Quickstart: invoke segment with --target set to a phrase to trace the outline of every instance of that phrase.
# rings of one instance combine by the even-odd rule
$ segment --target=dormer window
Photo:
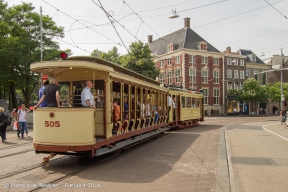
[[[178,48],[178,44],[175,44],[171,43],[169,44],[168,44],[167,48],[167,52],[171,52],[177,50]]]
[[[256,62],[256,55],[252,54],[248,55],[248,56],[251,62]]]
[[[199,50],[203,50],[207,51],[207,43],[205,41],[202,41],[197,43],[199,45],[197,46]]]

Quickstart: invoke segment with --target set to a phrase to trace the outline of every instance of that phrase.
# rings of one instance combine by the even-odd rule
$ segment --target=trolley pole
[[[44,61],[43,60],[43,52],[42,37],[42,6],[40,6],[40,62]],[[41,87],[43,86],[42,77],[43,74],[41,72],[40,77],[40,87]],[[40,97],[39,99],[41,99]]]

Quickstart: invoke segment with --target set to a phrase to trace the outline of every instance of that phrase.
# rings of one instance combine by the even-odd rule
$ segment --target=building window
[[[175,72],[174,77],[175,75],[175,82],[178,83],[180,82],[180,78],[181,74],[180,76],[181,72],[181,69],[176,69]]]
[[[202,62],[203,64],[207,64],[208,62],[208,58],[206,57],[202,57]]]
[[[195,55],[189,55],[189,62],[192,63],[192,62],[195,63],[196,59],[195,60]]]
[[[167,74],[168,84],[172,84],[172,71],[168,71]]]
[[[213,92],[214,100],[214,104],[219,104],[220,92],[220,90],[218,89],[214,89]]]
[[[244,79],[245,75],[244,77],[244,71],[242,69],[240,72],[240,79]]]
[[[202,70],[201,73],[202,79],[202,83],[208,83],[208,70]]]
[[[189,73],[190,81],[188,82],[196,82],[196,70],[192,68],[189,68]]]
[[[238,82],[234,82],[234,88],[235,90],[239,90]]]
[[[227,65],[231,65],[232,63],[232,62],[231,58],[227,58]]]
[[[206,44],[201,44],[201,50],[207,50]]]
[[[164,64],[163,60],[160,60],[160,67],[163,67],[163,62]]]
[[[202,104],[208,104],[208,89],[202,89],[204,99],[203,97],[204,100],[204,103]]]
[[[214,70],[213,73],[214,82],[215,84],[219,84],[219,71],[218,70]]]
[[[219,65],[219,59],[217,58],[212,59],[214,60],[214,65]]]
[[[244,60],[240,60],[240,66],[244,66]]]
[[[237,66],[238,66],[238,59],[234,59],[234,65]]]
[[[227,78],[232,78],[232,70],[228,69],[227,70]]]
[[[238,70],[234,70],[234,79],[238,79],[239,78],[238,75]]]
[[[180,63],[180,56],[176,56],[176,64]]]
[[[254,70],[254,77],[257,81],[258,79],[258,70]]]
[[[239,84],[239,90],[242,90],[242,86],[243,86],[241,82]]]
[[[167,59],[167,65],[170,66],[171,64],[171,59]]]
[[[263,73],[262,80],[263,85],[265,85],[267,83],[266,78],[266,73]]]
[[[229,90],[233,89],[232,84],[231,82],[227,82],[227,90]]]
[[[248,69],[246,69],[246,79],[249,78],[250,78],[250,70]]]
[[[159,76],[159,80],[162,84],[164,80],[164,73],[160,73]]]

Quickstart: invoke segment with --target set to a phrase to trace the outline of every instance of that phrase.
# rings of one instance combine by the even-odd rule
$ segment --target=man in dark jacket
[[[0,135],[2,139],[3,144],[7,139],[6,138],[6,129],[8,125],[9,123],[10,125],[9,117],[4,111],[4,110],[1,106],[0,109]]]

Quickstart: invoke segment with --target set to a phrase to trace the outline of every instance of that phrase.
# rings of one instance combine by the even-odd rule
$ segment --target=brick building
[[[223,66],[223,54],[205,40],[190,28],[190,18],[185,18],[184,21],[184,28],[183,28],[154,41],[152,35],[148,35],[148,43],[154,57],[154,62],[156,63],[156,67],[160,69],[160,74],[157,80],[166,85],[182,86],[187,89],[198,90],[202,89],[204,97],[204,110],[210,114],[210,107],[215,111],[216,115],[223,112],[223,74],[222,70]]]

